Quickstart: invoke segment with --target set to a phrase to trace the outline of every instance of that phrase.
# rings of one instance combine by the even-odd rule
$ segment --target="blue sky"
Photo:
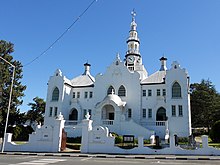
[[[113,0],[97,0],[86,13],[66,34],[65,36],[44,55],[29,65],[23,68],[23,76],[22,83],[28,86],[25,92],[24,105],[20,107],[22,112],[28,110],[27,104],[36,96],[46,99],[47,87],[47,83],[50,76],[54,74],[55,70],[59,68],[67,78],[71,79],[76,76],[82,74],[84,70],[83,64],[88,61],[91,65],[91,72],[93,76],[99,73],[104,73],[107,66],[109,66],[118,52],[123,60],[127,48],[126,41],[130,27],[131,17],[131,12],[134,8],[137,14],[136,19],[139,37],[141,42],[140,49],[144,64],[149,73],[152,74],[160,68],[159,58],[164,54],[168,59],[168,69],[173,61],[178,61],[182,67],[186,68],[189,73],[191,79],[191,83],[199,82],[203,79],[210,79],[220,92],[220,80],[219,76],[220,66],[220,0]],[[38,56],[68,28],[93,0],[40,0],[36,1],[24,0],[9,0],[5,1],[1,1],[1,8],[0,39],[9,41],[15,44],[15,51],[12,55],[24,65],[28,63]]]

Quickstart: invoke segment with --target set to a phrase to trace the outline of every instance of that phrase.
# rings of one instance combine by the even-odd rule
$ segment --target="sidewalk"
[[[77,152],[69,152],[51,153],[39,153],[21,152],[8,152],[0,153],[0,155],[17,155],[36,156],[46,156],[65,157],[84,157],[101,158],[117,158],[136,159],[158,159],[177,160],[220,160],[220,156],[199,156],[179,155],[126,155],[102,154],[82,154],[76,151]]]

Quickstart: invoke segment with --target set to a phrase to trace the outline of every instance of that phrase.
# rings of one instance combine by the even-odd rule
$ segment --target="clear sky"
[[[191,83],[199,82],[203,79],[210,79],[220,92],[220,4],[220,0],[97,0],[73,27],[44,55],[29,65],[23,68],[23,76],[22,83],[28,87],[25,92],[24,103],[21,107],[21,111],[27,111],[29,107],[27,105],[36,96],[46,99],[47,85],[50,76],[54,74],[55,70],[59,68],[67,78],[71,79],[83,73],[84,69],[83,64],[88,61],[91,65],[91,72],[94,78],[96,74],[105,72],[107,66],[109,66],[115,58],[118,51],[122,60],[124,58],[127,47],[126,41],[130,27],[131,17],[131,12],[134,8],[137,14],[136,19],[138,32],[141,43],[140,50],[146,70],[151,74],[160,69],[160,65],[159,58],[165,55],[168,59],[167,65],[169,69],[172,61],[178,61],[182,67],[186,68],[189,73],[191,79]],[[88,6],[94,0],[39,0],[35,1],[25,0],[5,0],[1,2],[0,16],[0,39],[12,42],[15,46],[14,59],[18,60],[24,65],[28,63],[38,56],[66,30]]]

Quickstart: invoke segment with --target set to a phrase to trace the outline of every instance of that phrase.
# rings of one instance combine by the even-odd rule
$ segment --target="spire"
[[[116,58],[116,60],[120,61],[120,55],[121,54],[117,53]]]
[[[163,57],[160,58],[161,64],[160,72],[161,71],[166,71],[167,69],[166,64],[167,58],[164,57],[164,54]]]
[[[84,64],[85,70],[83,74],[84,75],[90,75],[90,67],[91,65],[87,62]]]
[[[136,12],[135,12],[133,8],[133,11],[131,13],[132,16],[131,29],[132,30],[136,31],[137,25],[135,21]]]
[[[126,58],[129,55],[135,55],[140,56],[139,48],[140,42],[139,37],[138,39],[138,34],[136,30],[137,29],[137,25],[135,21],[136,12],[135,12],[133,8],[133,11],[131,13],[132,17],[132,21],[130,27],[129,36],[127,40],[128,49],[126,54]]]
[[[134,9],[133,10],[131,13],[132,17],[132,22],[135,22],[135,19],[136,13]]]

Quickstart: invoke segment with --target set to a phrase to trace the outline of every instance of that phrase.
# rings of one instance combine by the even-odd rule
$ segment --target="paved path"
[[[118,158],[137,159],[150,159],[167,160],[220,160],[220,156],[197,156],[179,155],[123,155],[105,154],[90,154],[72,153],[38,153],[20,152],[3,152],[5,153],[0,153],[0,155],[20,155],[39,156],[49,156],[60,157],[82,157],[101,158]]]

